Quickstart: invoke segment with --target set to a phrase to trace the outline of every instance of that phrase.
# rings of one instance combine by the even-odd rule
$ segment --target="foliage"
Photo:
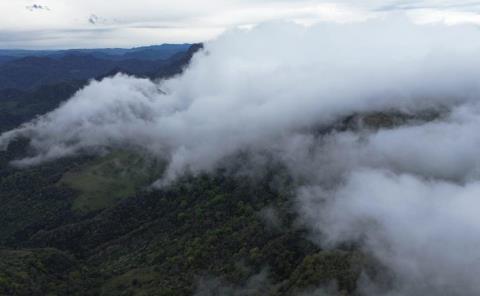
[[[98,159],[65,174],[59,182],[60,185],[64,185],[80,192],[80,194],[74,201],[72,208],[75,211],[85,212],[96,211],[112,206],[120,200],[132,195],[141,188],[149,185],[154,181],[152,177],[160,174],[161,167],[158,161],[134,154],[124,150],[119,150]]]
[[[227,165],[209,174],[185,175],[173,183],[160,189],[148,188],[151,182],[160,177],[164,164],[126,150],[117,150],[102,156],[77,156],[23,169],[14,168],[8,163],[29,153],[28,139],[18,139],[5,151],[0,152],[0,246],[0,295],[193,295],[210,278],[216,279],[213,291],[228,291],[233,295],[290,295],[319,286],[334,284],[344,294],[354,294],[357,280],[362,272],[376,273],[376,264],[365,255],[351,247],[337,250],[323,250],[309,241],[306,231],[296,223],[297,218],[292,205],[293,198],[292,181],[286,169],[272,159],[259,170],[244,166],[249,153],[238,155],[226,161]],[[6,130],[54,108],[83,85],[85,81],[69,81],[41,87],[35,91],[0,90],[0,131]],[[200,45],[196,45],[182,55],[172,57],[168,63],[143,75],[154,77],[166,77],[179,73]],[[364,123],[370,125],[389,124],[388,118],[371,118]],[[258,274],[262,275],[261,289],[255,285]]]
[[[77,158],[56,162],[25,170],[10,169],[2,179],[1,201],[8,209],[0,209],[3,222],[0,227],[0,232],[4,245],[9,248],[29,247],[29,252],[49,248],[75,259],[75,272],[59,272],[55,293],[66,296],[65,287],[72,286],[79,295],[191,295],[196,291],[198,279],[205,275],[218,277],[239,287],[264,269],[268,270],[268,289],[272,295],[288,295],[312,285],[335,281],[343,291],[353,292],[362,264],[361,255],[353,251],[324,252],[307,240],[305,231],[295,226],[295,217],[291,210],[291,181],[280,166],[271,165],[265,174],[252,176],[235,174],[225,169],[220,169],[213,174],[187,175],[161,190],[143,190],[139,187],[122,188],[123,199],[114,199],[107,195],[120,193],[115,182],[144,182],[154,174],[145,160],[126,151],[117,151],[109,155],[95,158]],[[266,221],[262,210],[268,207],[276,211],[280,225],[272,228]],[[96,211],[75,211],[79,201],[92,210],[95,205],[102,204]],[[18,290],[17,295],[27,295],[25,283],[16,281],[24,290]],[[111,181],[113,191],[103,191],[103,185]],[[79,191],[68,189],[65,184],[76,187]]]

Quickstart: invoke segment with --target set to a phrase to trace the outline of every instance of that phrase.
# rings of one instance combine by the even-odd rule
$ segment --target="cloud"
[[[89,23],[94,24],[96,24],[99,18],[94,14],[92,14],[88,19]]]
[[[95,14],[91,14],[88,18],[88,22],[93,25],[102,24],[108,24],[108,20],[100,17]]]
[[[231,32],[206,45],[206,50],[195,57],[184,75],[156,84],[152,82],[125,76],[119,76],[90,84],[57,110],[4,136],[0,140],[7,143],[10,136],[29,135],[38,153],[34,158],[21,160],[21,164],[35,163],[56,157],[57,153],[70,154],[97,146],[107,146],[133,143],[154,153],[166,156],[171,162],[169,171],[172,176],[188,167],[195,171],[211,168],[218,160],[246,147],[258,149],[267,147],[293,131],[317,124],[326,124],[354,112],[398,108],[412,111],[472,100],[479,91],[476,51],[480,46],[480,42],[472,41],[478,33],[471,27],[451,28],[440,26],[416,26],[403,19],[392,22],[374,21],[357,25],[337,25],[323,24],[309,28],[285,23],[265,25],[252,30]],[[458,36],[471,36],[454,44],[449,41]]]
[[[333,243],[346,240],[361,241],[365,249],[371,252],[385,264],[393,270],[396,277],[395,288],[391,295],[477,295],[480,291],[476,275],[480,270],[478,263],[480,254],[477,247],[480,242],[480,235],[477,235],[480,225],[476,210],[479,205],[480,182],[475,181],[462,186],[448,182],[427,180],[406,174],[395,174],[387,171],[375,170],[357,170],[348,177],[346,183],[333,193],[320,192],[311,188],[302,192],[303,210],[318,228],[324,230],[323,242]],[[327,199],[327,204],[320,209],[315,203],[320,195],[330,195],[334,196]]]
[[[295,174],[309,179],[313,175],[318,175],[317,178],[324,177],[314,172],[321,166],[330,167],[325,178],[340,177],[343,173],[359,167],[375,169],[386,169],[396,172],[403,172],[425,178],[433,178],[458,183],[463,183],[480,178],[479,171],[480,160],[477,155],[477,148],[480,144],[480,138],[476,132],[480,127],[478,104],[467,104],[460,107],[454,107],[450,114],[431,122],[424,122],[416,120],[394,129],[381,129],[377,131],[367,131],[357,132],[353,131],[337,132],[318,138],[311,134],[299,134],[291,138],[283,145],[282,154],[286,163],[293,162],[291,170],[302,169]],[[299,160],[306,162],[298,165]]]
[[[33,5],[26,6],[26,9],[30,11],[35,11],[39,10],[50,11],[50,8],[47,6],[37,4],[33,4]]]
[[[467,1],[453,1],[431,0],[416,1],[372,0],[364,1],[340,0],[308,0],[296,1],[274,0],[235,0],[229,1],[213,0],[203,1],[201,6],[196,1],[188,0],[171,1],[167,0],[139,0],[135,1],[117,0],[113,10],[110,2],[89,0],[72,0],[67,2],[59,0],[44,0],[42,4],[31,4],[30,0],[0,1],[0,11],[7,11],[0,20],[0,31],[4,34],[13,33],[19,39],[1,45],[10,48],[64,48],[95,47],[101,45],[109,47],[142,45],[169,42],[201,42],[213,39],[228,29],[253,25],[271,21],[294,21],[304,24],[311,24],[321,21],[347,22],[362,21],[369,17],[381,18],[391,13],[406,11],[415,18],[437,22],[460,23],[465,22],[478,24],[480,20],[476,16],[480,7],[477,2]],[[89,19],[101,26],[110,29],[110,34],[96,36]],[[26,10],[22,2],[35,11],[40,11],[39,7],[55,7],[47,15],[39,13],[33,14]],[[59,38],[58,35],[89,29],[93,32],[88,36],[70,33],[68,38]],[[27,40],[30,31],[38,31],[37,35],[42,35],[42,39]],[[92,12],[106,21],[100,23],[91,18]],[[175,30],[163,30],[166,26]]]
[[[290,23],[274,22],[243,30],[233,30],[206,44],[204,50],[195,55],[189,67],[182,75],[158,82],[121,75],[92,82],[56,110],[0,136],[0,147],[4,149],[17,137],[29,137],[34,154],[16,161],[16,165],[29,166],[67,156],[121,147],[133,149],[167,160],[168,167],[159,185],[172,180],[187,170],[196,172],[213,170],[225,160],[243,152],[259,155],[268,154],[284,163],[298,186],[298,210],[316,242],[324,247],[353,241],[393,271],[396,279],[392,295],[458,294],[478,295],[480,287],[476,282],[480,221],[475,214],[480,187],[479,163],[480,89],[480,32],[473,26],[434,24],[425,25],[415,24],[403,17],[346,24],[322,23],[307,27]],[[361,116],[378,113],[399,114],[405,118],[399,125],[381,125],[376,128],[361,125],[347,130],[330,128],[354,114]]]

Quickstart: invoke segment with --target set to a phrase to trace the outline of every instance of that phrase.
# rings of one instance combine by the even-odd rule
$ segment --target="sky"
[[[322,21],[347,22],[356,22],[400,12],[404,12],[419,22],[445,22],[449,24],[466,23],[480,24],[480,1],[422,0],[418,1],[404,0],[367,0],[363,1],[345,0],[330,1],[326,0],[293,1],[285,0],[126,0],[107,1],[89,0],[0,0],[0,48],[50,49],[66,48],[126,47],[166,43],[188,43],[208,41],[218,36],[226,30],[234,28],[249,28],[260,23],[275,21],[291,21],[307,25]]]

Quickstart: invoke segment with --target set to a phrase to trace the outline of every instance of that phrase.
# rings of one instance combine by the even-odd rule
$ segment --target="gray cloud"
[[[98,16],[97,16],[94,14],[92,14],[88,19],[89,23],[94,24],[96,24],[98,20]]]
[[[34,4],[32,5],[26,6],[26,9],[30,11],[36,11],[41,10],[46,11],[50,11],[50,8],[47,6],[38,4]]]
[[[88,18],[88,22],[93,25],[102,24],[107,24],[109,23],[107,19],[103,18],[100,17],[95,14],[91,14]]]

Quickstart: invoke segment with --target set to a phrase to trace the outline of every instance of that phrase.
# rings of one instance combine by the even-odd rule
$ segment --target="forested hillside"
[[[128,149],[107,151],[102,154],[71,157],[28,168],[18,168],[10,165],[11,161],[29,155],[28,139],[19,138],[0,154],[0,243],[2,247],[0,259],[0,294],[8,295],[291,295],[323,289],[344,295],[354,294],[358,280],[365,272],[371,277],[386,277],[380,265],[352,245],[330,250],[323,250],[309,240],[307,231],[298,221],[293,205],[293,181],[283,164],[273,157],[265,163],[263,170],[252,175],[244,166],[251,154],[240,154],[226,160],[223,166],[208,174],[185,175],[162,189],[149,187],[165,171],[165,162]],[[32,91],[23,89],[2,89],[0,130],[5,131],[38,115],[52,110],[87,82],[81,79],[41,86]],[[167,63],[163,61],[154,74],[150,70],[142,74],[155,78],[167,77],[180,72],[198,46]],[[388,126],[392,124],[388,116],[368,116],[375,126]],[[348,118],[331,128],[344,130],[357,127],[355,119]]]
[[[19,141],[2,154],[0,226],[1,243],[4,248],[1,260],[0,286],[4,294],[19,295],[163,295],[228,295],[245,291],[246,295],[294,295],[320,287],[347,295],[354,294],[359,277],[366,272],[371,277],[387,277],[380,265],[352,245],[333,250],[323,250],[308,240],[308,234],[302,226],[295,223],[297,218],[292,206],[292,181],[284,167],[273,159],[265,167],[265,171],[254,176],[239,173],[245,156],[240,155],[213,173],[194,176],[185,176],[161,190],[147,187],[162,172],[163,164],[134,155],[127,151],[113,151],[102,157],[75,157],[27,169],[13,169],[6,163],[24,153],[25,142]]]
[[[27,60],[42,61],[40,67],[12,73],[31,75],[40,86],[0,89],[0,295],[167,295],[224,296],[276,295],[295,296],[341,295],[476,295],[479,290],[471,260],[477,252],[476,202],[479,190],[477,153],[479,118],[478,77],[458,74],[471,71],[462,55],[451,71],[438,70],[437,56],[424,57],[433,45],[424,43],[425,49],[414,53],[393,47],[396,30],[417,31],[417,24],[403,27],[395,23],[380,28],[393,39],[379,40],[377,29],[359,28],[364,37],[352,47],[344,47],[354,25],[305,29],[297,25],[265,26],[226,35],[205,45],[196,44],[165,59],[151,61],[150,51],[145,59],[113,59],[100,62],[125,64],[95,73],[78,72],[85,76],[52,75],[60,79],[46,83],[34,74],[54,60],[54,70],[77,69],[77,63],[56,66],[72,56],[16,58],[0,67]],[[261,37],[278,33],[273,49],[266,47]],[[323,44],[310,41],[325,36],[334,36]],[[429,29],[419,30],[424,41],[431,37]],[[284,42],[283,37],[302,41],[301,45]],[[397,54],[384,54],[384,48]],[[365,54],[378,42],[372,53]],[[79,55],[80,60],[93,58]]]

